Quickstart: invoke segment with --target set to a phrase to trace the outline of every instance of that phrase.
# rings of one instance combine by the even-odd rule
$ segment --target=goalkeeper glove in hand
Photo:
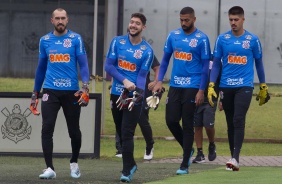
[[[162,95],[165,91],[165,89],[163,86],[161,91],[158,91],[154,92],[152,96],[146,98],[147,104],[150,108],[154,108],[155,111],[158,107],[158,105],[161,99]]]
[[[133,91],[133,96],[132,100],[129,104],[128,108],[130,112],[132,110],[134,106],[140,104],[141,101],[142,103],[143,97],[143,92],[145,91],[139,88],[136,88],[134,92]]]
[[[87,83],[83,83],[82,88],[74,94],[77,98],[78,97],[80,96],[79,100],[77,102],[79,105],[83,107],[88,105],[89,101],[89,88]]]
[[[35,91],[33,92],[32,93],[30,107],[31,112],[35,115],[40,115],[40,113],[37,109],[38,101],[38,95],[39,93]]]
[[[265,83],[261,83],[263,84],[260,84],[260,90],[257,96],[256,95],[256,100],[259,101],[259,106],[261,106],[266,103],[270,100],[270,96],[268,92],[268,87]]]
[[[124,89],[120,96],[116,102],[117,106],[118,109],[119,107],[119,110],[126,109],[131,101],[132,99],[133,98],[129,98],[129,92],[125,87]]]
[[[207,95],[209,103],[211,106],[212,107],[214,107],[213,98],[212,99],[213,95],[216,99],[217,97],[217,95],[214,89],[214,85],[215,86],[214,82],[210,82],[208,88],[208,95]]]

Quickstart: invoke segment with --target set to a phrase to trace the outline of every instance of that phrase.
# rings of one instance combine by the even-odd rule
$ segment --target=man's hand
[[[256,98],[257,101],[259,101],[259,106],[261,106],[266,103],[270,100],[270,96],[268,92],[268,87],[265,83],[261,83],[263,84],[260,84],[260,90]]]
[[[129,90],[125,88],[124,89],[120,96],[116,102],[117,106],[118,109],[119,107],[119,111],[120,110],[128,108],[129,103],[131,102],[132,98],[129,98]]]
[[[136,86],[135,84],[127,79],[125,79],[123,80],[124,88],[125,88],[129,91],[131,91],[135,90]]]
[[[214,106],[214,105],[212,97],[213,95],[216,99],[217,97],[217,95],[214,89],[214,82],[210,82],[208,88],[208,95],[207,95],[209,103],[213,108]]]
[[[155,85],[152,91],[153,92],[161,92],[163,87],[162,86],[162,81],[158,81]]]
[[[128,107],[129,111],[131,111],[135,105],[142,103],[143,97],[143,92],[145,91],[141,90],[143,89],[137,88],[136,89],[133,93],[133,97],[131,102],[130,102]]]
[[[146,98],[147,104],[150,108],[154,108],[155,111],[158,107],[158,105],[161,99],[162,95],[165,91],[165,89],[163,86],[162,89],[159,93],[159,91],[153,92],[153,95]]]
[[[148,84],[148,88],[151,92],[152,91],[154,87],[157,83],[157,81],[153,81]]]
[[[199,90],[196,95],[195,100],[196,106],[200,106],[204,101],[204,90]]]
[[[89,101],[89,89],[88,84],[84,83],[83,82],[82,88],[74,94],[77,97],[81,96],[80,97],[80,99],[76,102],[79,103],[80,106],[84,106],[83,107],[88,105]]]
[[[38,101],[38,95],[39,93],[35,91],[33,92],[32,93],[30,107],[30,109],[34,115],[40,115],[40,113],[37,109]]]

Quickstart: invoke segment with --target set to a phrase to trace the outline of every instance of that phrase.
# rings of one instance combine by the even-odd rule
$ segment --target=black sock
[[[201,155],[203,154],[203,152],[202,148],[197,148],[198,154]]]

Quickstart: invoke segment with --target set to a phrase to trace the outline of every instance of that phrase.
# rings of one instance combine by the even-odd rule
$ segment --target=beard
[[[63,33],[66,29],[66,26],[65,26],[61,24],[60,24],[56,26],[54,26],[55,30],[59,33]]]
[[[129,29],[129,34],[133,37],[135,37],[139,35],[140,35],[141,31],[138,31],[135,33],[134,34],[130,32],[130,31]]]
[[[182,26],[183,31],[186,32],[190,32],[194,26],[193,22],[191,25],[187,27],[188,26]]]

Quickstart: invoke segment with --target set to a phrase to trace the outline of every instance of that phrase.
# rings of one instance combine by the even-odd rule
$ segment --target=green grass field
[[[93,159],[80,159],[79,162],[82,173],[82,177],[77,180],[69,178],[69,158],[55,158],[54,163],[57,174],[57,179],[48,181],[44,180],[39,180],[38,176],[45,167],[43,158],[20,157],[0,156],[0,183],[6,184],[25,183],[69,183],[86,184],[91,183],[104,184],[119,183],[119,178],[121,174],[122,164],[121,159],[115,157],[115,143],[113,138],[101,138],[101,157],[99,160]],[[138,170],[134,177],[132,183],[195,183],[199,184],[203,183],[207,184],[240,183],[281,183],[281,167],[242,167],[239,172],[226,172],[223,166],[213,165],[192,164],[189,175],[185,176],[176,176],[175,172],[178,168],[180,164],[153,164],[143,163],[143,157],[145,146],[145,142],[142,137],[140,129],[137,125],[136,134],[138,138],[135,142],[135,156],[138,166]],[[273,139],[271,140],[281,141],[281,133],[282,129],[280,124],[282,100],[280,93],[282,90],[282,86],[269,86],[269,90],[272,94],[271,99],[266,105],[261,106],[253,99],[247,115],[246,132],[245,139],[250,139],[261,140],[257,143],[251,142],[244,143],[241,153],[242,156],[282,156],[282,148],[281,144],[277,144],[263,143],[263,140]],[[176,141],[167,141],[160,138],[172,136],[165,125],[164,117],[165,103],[165,94],[157,111],[150,110],[150,118],[155,140],[155,146],[154,159],[182,157],[182,150]],[[0,78],[0,92],[31,92],[33,88],[33,79],[22,79]],[[115,131],[113,122],[109,106],[109,94],[106,90],[105,121],[103,135],[114,135]],[[227,138],[224,112],[218,111],[216,115],[216,138]],[[228,142],[217,142],[217,154],[224,156],[229,155]],[[102,93],[102,82],[96,82],[96,93]],[[204,142],[204,153],[207,153],[207,142]],[[256,85],[254,93],[259,92]]]

